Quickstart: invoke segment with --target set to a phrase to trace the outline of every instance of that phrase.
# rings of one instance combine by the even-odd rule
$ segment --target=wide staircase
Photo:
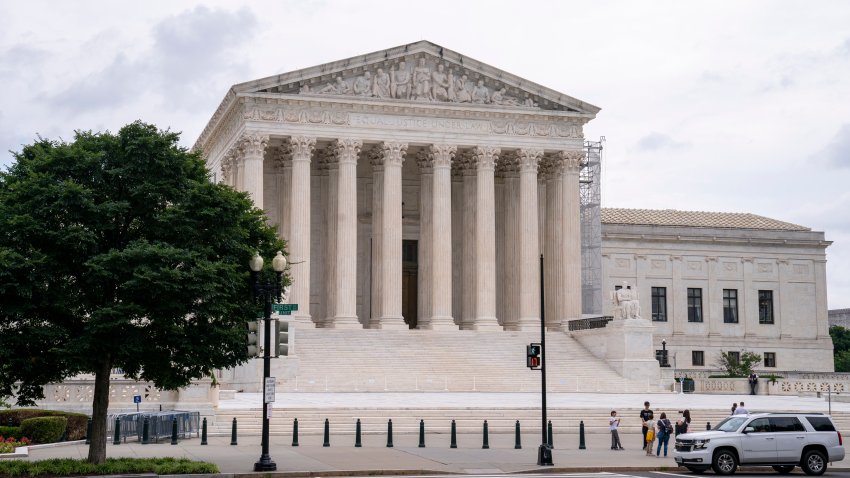
[[[526,368],[526,344],[539,341],[539,332],[483,332],[469,331],[296,329],[293,336],[294,367],[288,367],[286,380],[278,381],[278,391],[330,392],[387,391],[479,391],[524,392],[540,390],[541,373]],[[604,362],[596,358],[565,332],[549,332],[546,337],[547,389],[553,392],[639,392],[660,391],[660,380],[636,380],[620,376]]]

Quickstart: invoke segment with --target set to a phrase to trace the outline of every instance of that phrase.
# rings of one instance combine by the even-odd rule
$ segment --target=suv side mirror
[[[746,433],[754,432],[754,428],[752,426],[748,426],[744,428],[743,433],[748,434]]]

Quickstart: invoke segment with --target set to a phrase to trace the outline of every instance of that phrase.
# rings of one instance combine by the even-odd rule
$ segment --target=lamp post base
[[[274,471],[278,470],[276,464],[268,455],[265,455],[260,457],[260,460],[254,464],[254,471],[259,472]]]
[[[547,444],[541,444],[538,449],[538,459],[537,466],[553,466],[552,451]]]

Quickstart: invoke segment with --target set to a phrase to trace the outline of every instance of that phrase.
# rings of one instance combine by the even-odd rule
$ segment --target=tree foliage
[[[761,362],[762,358],[759,354],[749,351],[741,352],[739,357],[733,353],[720,351],[717,366],[725,372],[728,377],[746,377],[753,373],[753,367],[757,364]]]
[[[116,133],[77,132],[72,143],[40,139],[15,154],[16,162],[5,172],[0,172],[0,396],[14,395],[23,406],[43,397],[42,385],[84,373],[96,374],[96,380],[117,366],[133,379],[152,382],[161,389],[176,389],[219,368],[234,366],[248,359],[243,340],[244,321],[255,318],[247,262],[255,250],[268,258],[283,247],[261,211],[253,207],[247,195],[210,181],[201,156],[178,146],[178,134],[136,121]],[[95,415],[101,411],[95,396]]]
[[[834,364],[836,372],[850,372],[850,329],[839,326],[833,326],[828,329],[833,342],[834,350]]]

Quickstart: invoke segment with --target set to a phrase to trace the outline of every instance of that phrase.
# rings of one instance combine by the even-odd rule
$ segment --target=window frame
[[[700,323],[704,322],[703,315],[703,303],[702,288],[689,288],[687,290],[687,317],[689,323]]]
[[[701,366],[699,367],[705,366],[705,355],[704,351],[700,350],[692,350],[692,366]],[[699,357],[699,362],[698,364],[696,358]]]
[[[723,317],[724,323],[734,324],[739,323],[738,290],[737,289],[723,289]]]
[[[763,366],[766,368],[776,368],[776,352],[764,352],[763,355]],[[768,360],[768,356],[770,356],[770,361]]]
[[[668,322],[667,311],[666,287],[657,287],[653,286],[651,289],[651,320],[654,322]],[[657,307],[658,304],[662,307]],[[660,291],[660,294],[656,293]]]
[[[759,324],[764,325],[771,325],[775,324],[774,301],[773,290],[758,290],[758,302]]]

